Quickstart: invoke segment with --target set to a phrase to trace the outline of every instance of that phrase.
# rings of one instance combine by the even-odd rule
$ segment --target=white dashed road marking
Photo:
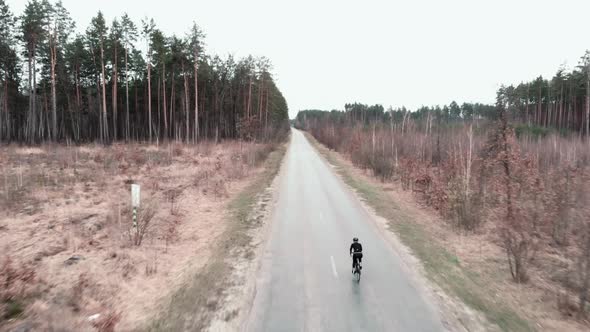
[[[331,260],[332,270],[335,277],[338,278],[338,274],[336,270],[336,267],[335,262],[333,256],[330,257]]]

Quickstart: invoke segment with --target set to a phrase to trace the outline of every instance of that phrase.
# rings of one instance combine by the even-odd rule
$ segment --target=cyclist
[[[352,256],[353,260],[352,268],[352,272],[353,274],[355,269],[357,265],[358,263],[361,270],[362,268],[361,264],[363,255],[362,252],[362,245],[358,242],[358,238],[354,236],[353,241],[353,242],[350,247],[350,255]]]

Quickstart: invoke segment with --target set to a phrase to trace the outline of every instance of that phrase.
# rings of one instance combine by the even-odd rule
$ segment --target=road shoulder
[[[241,192],[228,205],[227,229],[219,238],[214,247],[212,256],[206,265],[195,275],[188,278],[183,286],[174,292],[165,308],[147,330],[156,331],[204,330],[218,331],[237,330],[247,313],[248,304],[254,296],[253,282],[251,277],[255,277],[258,263],[259,248],[265,241],[267,230],[267,214],[274,199],[273,180],[279,172],[289,142],[281,145],[270,154],[264,165],[264,170]]]

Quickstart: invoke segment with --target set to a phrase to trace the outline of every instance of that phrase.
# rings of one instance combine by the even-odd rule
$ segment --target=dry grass
[[[185,276],[201,269],[212,253],[211,248],[226,229],[224,205],[251,181],[251,177],[260,172],[260,163],[273,149],[272,145],[232,142],[217,144],[205,142],[196,146],[174,144],[161,146],[129,145],[68,147],[59,145],[46,145],[34,148],[11,146],[0,147],[0,246],[3,255],[11,259],[0,272],[0,280],[10,279],[11,287],[2,290],[2,311],[8,310],[13,314],[0,316],[0,331],[26,323],[40,330],[62,329],[69,330],[97,329],[103,331],[134,329],[152,317],[162,299],[184,281]],[[130,192],[131,182],[142,185],[142,205],[139,212],[139,223],[145,225],[139,242],[134,236]],[[24,278],[27,273],[43,278]]]
[[[250,184],[233,197],[228,204],[227,227],[217,243],[213,247],[214,251],[205,268],[186,278],[182,286],[169,298],[169,303],[158,318],[146,328],[150,331],[178,331],[183,330],[200,331],[206,329],[224,301],[227,295],[227,290],[231,285],[232,281],[231,276],[234,268],[233,264],[241,252],[250,250],[251,238],[249,231],[260,225],[251,214],[260,195],[269,185],[279,170],[286,148],[283,146],[272,152],[271,148],[266,150],[270,155],[264,165],[264,170],[255,176]],[[254,164],[260,164],[261,153],[256,153]],[[227,316],[228,320],[232,316]]]

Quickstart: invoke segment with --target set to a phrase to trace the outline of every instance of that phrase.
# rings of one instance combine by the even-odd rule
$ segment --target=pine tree
[[[120,57],[118,53],[122,50],[121,46],[123,35],[123,27],[115,17],[112,23],[109,38],[109,48],[112,55],[111,61],[112,69],[111,79],[112,85],[112,93],[111,97],[113,114],[112,119],[112,125],[113,129],[112,134],[115,141],[118,137],[118,82],[119,78],[118,65]]]
[[[151,80],[151,76],[152,58],[153,50],[151,46],[151,41],[153,32],[155,28],[155,24],[153,19],[148,21],[146,17],[146,19],[142,21],[144,39],[146,40],[147,48],[146,52],[147,56],[147,64],[148,100],[147,99],[148,107],[148,117],[149,137],[150,142],[153,138],[152,117],[152,111]]]
[[[128,58],[130,49],[137,38],[137,30],[135,25],[126,13],[122,16],[121,23],[125,54],[125,105],[126,109],[125,132],[125,137],[126,141],[129,141],[130,135],[130,116],[129,111],[130,107],[129,102],[129,63]]]
[[[75,25],[68,12],[63,6],[61,0],[56,2],[53,6],[47,2],[44,6],[48,12],[48,42],[50,62],[51,82],[52,117],[52,129],[51,136],[53,140],[58,140],[57,115],[57,95],[56,68],[58,59],[63,59],[63,49],[67,44],[69,40],[69,37],[73,31]]]
[[[195,23],[184,38],[169,37],[157,28],[153,20],[144,20],[142,27],[142,47],[137,46],[137,28],[126,13],[107,27],[103,14],[99,12],[91,21],[84,34],[73,36],[74,22],[61,2],[49,0],[29,0],[17,26],[20,33],[16,37],[15,20],[4,0],[0,0],[0,120],[0,140],[12,139],[34,143],[47,139],[56,141],[73,139],[78,142],[96,140],[105,143],[120,139],[172,139],[197,142],[202,138],[213,138],[217,141],[227,138],[259,139],[268,137],[275,125],[283,129],[288,117],[286,104],[273,80],[268,59],[249,57],[243,59],[206,55],[203,46],[204,34]],[[28,82],[20,86],[21,67],[26,67]],[[123,78],[125,85],[125,99],[119,98]],[[125,110],[124,120],[119,114],[123,106]],[[151,88],[154,77],[157,88]],[[152,112],[154,102],[158,111]]]
[[[6,4],[4,0],[0,0],[0,140],[10,140],[12,136],[11,106],[9,101],[11,93],[15,96],[18,91],[20,68],[18,64],[18,58],[15,46],[16,43],[14,26],[16,22],[16,19]]]
[[[26,140],[30,143],[34,142],[38,137],[38,119],[36,99],[37,88],[36,73],[36,64],[39,44],[42,42],[46,35],[44,28],[46,25],[46,17],[41,3],[36,0],[30,0],[25,7],[24,13],[21,18],[21,30],[23,35],[24,47],[27,59],[28,67],[28,83],[29,109],[27,115],[27,121],[25,131]]]
[[[193,22],[193,25],[190,32],[188,37],[189,41],[189,45],[191,50],[192,59],[189,59],[192,61],[194,69],[194,105],[195,103],[194,112],[194,128],[193,139],[194,143],[198,143],[199,131],[199,95],[198,91],[199,87],[198,82],[198,70],[199,66],[200,56],[203,52],[203,45],[202,40],[204,37],[203,33],[196,23]]]
[[[100,103],[102,111],[100,118],[100,140],[106,143],[109,139],[107,112],[106,89],[105,60],[105,41],[107,37],[108,30],[106,24],[103,14],[99,11],[96,17],[92,18],[90,26],[87,31],[87,36],[95,64],[96,67],[96,57],[100,58],[100,66],[97,70],[97,77],[100,76],[100,79],[96,79],[98,84],[100,81],[100,87],[96,86],[99,90],[101,86]]]

